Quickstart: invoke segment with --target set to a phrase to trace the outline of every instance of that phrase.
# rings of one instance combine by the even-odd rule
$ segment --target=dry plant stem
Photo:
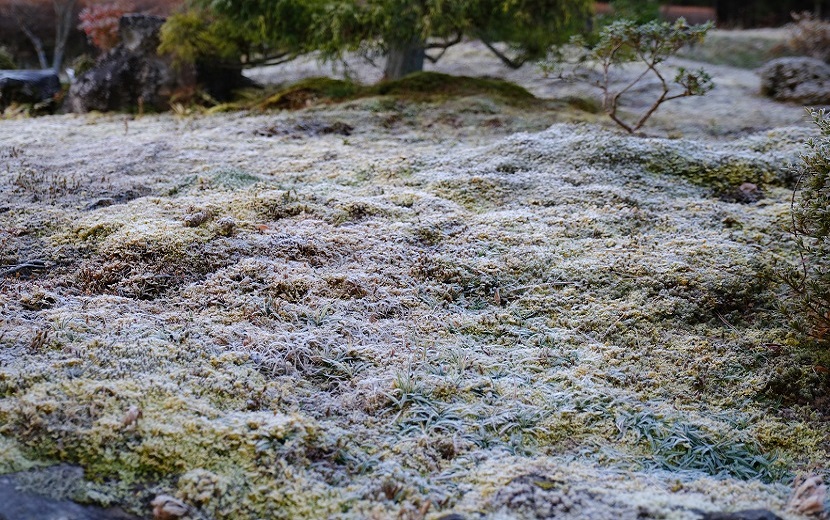
[[[27,269],[34,270],[42,270],[46,268],[45,262],[38,260],[30,260],[19,264],[0,271],[0,278],[4,278],[25,270]]]

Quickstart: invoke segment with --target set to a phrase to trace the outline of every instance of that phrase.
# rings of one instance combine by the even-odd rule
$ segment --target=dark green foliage
[[[606,19],[613,20],[619,20],[623,19],[631,21],[638,24],[641,24],[656,20],[660,17],[660,7],[663,2],[656,0],[613,0],[609,3],[614,12]]]
[[[421,70],[424,60],[436,61],[446,48],[468,37],[480,39],[509,66],[516,67],[530,60],[543,57],[552,44],[559,43],[586,26],[592,4],[586,0],[528,0],[521,2],[510,0],[462,0],[458,1],[424,0],[414,2],[406,0],[192,0],[194,8],[207,11],[215,24],[223,21],[233,27],[236,34],[243,36],[252,56],[267,58],[271,56],[289,57],[312,51],[320,51],[325,59],[339,59],[346,51],[356,51],[371,59],[378,57],[406,57],[403,67],[391,68],[387,62],[387,78],[396,79],[410,72]],[[187,58],[191,37],[198,34],[184,25],[169,29],[163,41],[168,50],[185,49],[180,53]],[[508,48],[498,47],[496,42],[504,42]],[[202,11],[196,18],[205,18]]]
[[[797,171],[800,176],[793,199],[790,231],[794,235],[798,256],[797,265],[784,269],[783,278],[791,292],[791,297],[785,309],[795,317],[794,324],[798,330],[815,341],[820,348],[827,349],[830,345],[830,118],[825,110],[811,112],[812,116],[821,133],[820,138],[807,142],[812,152],[802,156],[802,162]]]
[[[249,45],[255,43],[245,28],[232,24],[226,19],[212,15],[209,11],[195,9],[176,14],[168,18],[161,30],[159,52],[172,54],[178,63],[195,63],[208,61],[233,62],[238,61]]]
[[[12,55],[8,52],[6,48],[0,46],[0,70],[11,70],[17,68]]]
[[[728,475],[740,479],[760,479],[767,482],[777,481],[786,476],[782,468],[776,465],[776,456],[764,454],[759,446],[753,443],[745,443],[735,439],[715,435],[696,425],[681,420],[667,420],[656,416],[649,411],[629,412],[620,409],[615,416],[615,424],[621,435],[632,435],[647,445],[651,454],[644,461],[646,465],[672,471],[701,471],[714,476]]]

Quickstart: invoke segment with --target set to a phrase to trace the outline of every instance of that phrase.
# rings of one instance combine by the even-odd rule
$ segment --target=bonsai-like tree
[[[640,130],[662,104],[678,98],[703,95],[714,87],[710,75],[702,69],[694,70],[679,68],[673,78],[664,67],[665,61],[676,54],[682,47],[702,42],[712,24],[691,26],[682,18],[673,23],[654,21],[642,24],[627,20],[618,20],[600,29],[597,42],[592,46],[579,36],[573,38],[569,47],[557,47],[548,61],[541,66],[547,74],[558,72],[559,79],[576,80],[583,79],[601,90],[604,110],[613,121],[630,133]],[[647,78],[655,79],[660,86],[651,104],[636,119],[627,121],[620,114],[620,102],[641,82]],[[641,69],[631,81],[620,82],[615,73],[616,69],[625,64],[633,64]],[[599,69],[600,75],[598,79],[586,79],[580,74],[587,67]]]
[[[247,0],[191,0],[191,7],[208,11],[217,25],[232,26],[234,35],[244,35],[249,53],[244,53],[248,63],[289,59],[301,53],[319,50],[324,58],[335,59],[349,51],[357,52],[370,59],[385,58],[385,78],[396,79],[423,69],[425,61],[437,61],[449,47],[467,38],[479,39],[508,66],[516,68],[529,61],[541,58],[551,45],[565,41],[571,35],[587,26],[592,3],[588,0]],[[173,31],[169,31],[164,43],[166,50],[188,45]]]

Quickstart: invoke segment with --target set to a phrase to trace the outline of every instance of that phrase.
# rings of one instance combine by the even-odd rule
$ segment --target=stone
[[[0,110],[5,109],[11,102],[32,103],[39,103],[48,102],[53,103],[57,96],[61,91],[61,84],[58,76],[52,70],[0,70]]]
[[[728,190],[722,194],[721,199],[730,202],[735,202],[748,204],[757,202],[765,197],[764,192],[757,184],[749,182],[744,182],[735,188]]]
[[[768,510],[760,509],[754,509],[752,510],[745,510],[733,512],[715,512],[705,513],[701,519],[702,520],[782,520],[782,518]]]
[[[174,65],[171,56],[159,56],[157,52],[160,41],[160,30],[166,19],[160,17],[138,14],[128,14],[121,18],[119,24],[120,43],[98,60],[95,66],[78,77],[70,89],[67,105],[69,111],[79,113],[94,111],[166,111],[178,98],[185,101],[199,89],[217,101],[228,101],[237,88],[257,86],[253,82],[241,74],[241,68],[226,67],[214,64]]]
[[[154,520],[177,520],[187,514],[190,509],[182,501],[172,496],[163,494],[157,496],[151,503],[153,510],[153,516]]]
[[[824,104],[830,104],[830,65],[818,59],[806,57],[786,57],[772,60],[763,65],[757,72],[761,79],[761,93],[778,101],[791,102],[813,105]]]
[[[66,499],[55,499],[50,497],[42,496],[26,490],[17,480],[25,480],[24,474],[11,474],[0,477],[0,520],[139,520],[117,508],[108,509],[91,506],[81,505]]]
[[[171,97],[179,90],[195,83],[195,74],[190,70],[176,70],[169,58],[159,56],[156,50],[159,44],[159,32],[165,18],[136,14],[122,16],[119,23],[119,32],[121,43],[100,58],[95,66],[77,78],[70,89],[67,105],[70,112],[77,112],[131,110],[136,108],[140,111],[145,109],[159,111],[168,109]]]
[[[788,505],[791,510],[803,515],[819,515],[824,512],[824,504],[827,498],[827,488],[820,477],[816,475],[812,475],[796,481],[796,487]]]

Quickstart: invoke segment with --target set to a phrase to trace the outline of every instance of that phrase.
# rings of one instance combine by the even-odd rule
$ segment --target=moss
[[[328,78],[313,78],[301,81],[269,97],[256,105],[260,110],[275,109],[297,109],[323,103],[334,103],[375,96],[388,96],[392,98],[418,102],[432,102],[470,96],[489,96],[509,105],[524,107],[539,105],[539,100],[525,89],[515,84],[503,80],[457,76],[431,72],[417,72],[399,80],[384,82],[371,86],[363,86],[347,81]]]
[[[569,106],[590,114],[598,114],[603,113],[603,108],[601,104],[597,99],[590,97],[569,96],[562,100]]]
[[[30,459],[25,453],[25,448],[19,444],[16,440],[4,436],[0,433],[0,475],[10,473],[25,471],[38,467],[41,464],[35,460]]]
[[[233,169],[215,170],[210,176],[210,182],[220,187],[233,190],[244,188],[260,182],[262,180],[257,176],[242,170]]]
[[[674,175],[682,177],[698,185],[712,189],[717,195],[728,196],[736,189],[747,182],[760,187],[771,185],[780,185],[784,166],[776,168],[763,162],[731,157],[718,157],[713,160],[701,160],[695,157],[682,154],[658,152],[647,159],[646,169],[655,173]]]
[[[469,210],[479,212],[486,211],[503,204],[510,192],[509,187],[500,181],[485,177],[475,176],[469,179],[440,181],[436,183],[433,188],[436,194],[457,202]]]
[[[367,89],[365,95],[387,95],[417,101],[433,101],[440,99],[480,95],[490,96],[510,105],[525,106],[534,103],[538,99],[525,89],[517,85],[503,80],[450,75],[432,72],[417,72],[398,80],[380,83]]]
[[[276,109],[296,109],[305,108],[312,104],[338,102],[359,97],[363,88],[353,82],[323,77],[305,79],[288,87],[258,103],[256,107],[261,110]]]
[[[41,256],[42,246],[20,240],[13,228],[40,233],[66,263],[33,279],[7,278],[0,294],[4,323],[0,353],[0,429],[16,447],[8,458],[81,464],[102,494],[89,499],[124,505],[144,516],[153,494],[174,494],[207,518],[424,518],[450,513],[499,515],[523,497],[576,501],[561,518],[605,518],[612,505],[672,517],[678,505],[705,510],[784,506],[784,485],[742,480],[796,471],[826,461],[826,428],[807,403],[757,399],[785,356],[773,356],[774,346],[787,342],[787,331],[767,312],[769,291],[757,279],[762,251],[788,248],[774,224],[790,204],[786,189],[770,189],[767,201],[750,205],[726,204],[669,170],[656,174],[645,166],[664,157],[714,168],[722,164],[775,165],[797,150],[784,130],[720,142],[635,138],[584,125],[556,125],[543,132],[497,137],[516,128],[454,127],[436,120],[476,121],[474,113],[510,118],[533,116],[479,96],[416,110],[390,95],[325,109],[357,127],[346,145],[339,136],[264,139],[253,135],[265,122],[292,122],[296,115],[214,115],[185,120],[163,114],[129,122],[143,133],[123,137],[123,120],[108,115],[81,125],[55,117],[7,129],[9,141],[48,139],[50,162],[79,145],[86,161],[55,166],[67,175],[84,164],[92,173],[130,171],[129,180],[160,194],[164,186],[182,186],[175,198],[148,197],[91,211],[39,202],[23,215],[10,191],[2,219],[9,263]],[[146,170],[131,166],[155,131],[165,160]],[[110,277],[100,290],[85,293],[72,277],[78,265]],[[83,145],[100,134],[118,144],[97,155]],[[142,300],[139,281],[160,281],[156,291]],[[403,114],[391,132],[381,110]],[[187,228],[188,216],[205,213],[209,221]],[[223,218],[233,219],[233,229],[217,237]],[[805,359],[799,377],[821,363]],[[593,500],[587,490],[599,488],[606,494]],[[409,125],[419,118],[439,127]]]

